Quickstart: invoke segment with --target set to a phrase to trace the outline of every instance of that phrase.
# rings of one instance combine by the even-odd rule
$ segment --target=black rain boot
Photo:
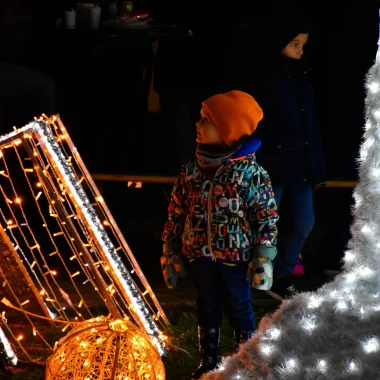
[[[235,330],[235,335],[236,345],[235,347],[237,352],[241,343],[242,344],[249,340],[254,334],[255,330]]]
[[[192,380],[196,380],[200,378],[204,374],[215,369],[218,363],[218,355],[220,336],[220,328],[205,328],[198,325],[199,350],[201,359],[200,364],[192,375]]]

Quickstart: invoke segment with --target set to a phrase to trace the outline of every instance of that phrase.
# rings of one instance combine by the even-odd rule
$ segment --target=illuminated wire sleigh
[[[161,356],[165,351],[164,337],[161,332],[168,324],[167,318],[104,201],[59,117],[55,116],[39,119],[0,138],[0,256],[0,282],[2,286],[3,302],[9,308],[4,308],[1,319],[0,337],[9,358],[16,362],[18,357],[28,361],[43,363],[53,350],[54,342],[49,341],[46,331],[56,332],[55,340],[64,335],[66,330],[74,327],[69,322],[74,320],[79,321],[95,317],[101,312],[115,319],[128,319],[149,335]],[[17,328],[12,327],[12,317],[18,320]],[[36,316],[44,316],[44,320]]]

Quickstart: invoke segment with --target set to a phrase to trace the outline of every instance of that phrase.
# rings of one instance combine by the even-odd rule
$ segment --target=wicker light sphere
[[[165,370],[160,355],[147,334],[128,321],[111,319],[104,317],[97,317],[80,324],[59,341],[54,352],[47,361],[46,374],[46,380],[143,380],[165,380]]]

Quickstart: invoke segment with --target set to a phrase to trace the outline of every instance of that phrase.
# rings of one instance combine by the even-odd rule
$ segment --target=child
[[[293,281],[291,275],[304,273],[300,254],[305,241],[314,225],[313,196],[313,187],[326,181],[326,176],[321,137],[317,118],[312,85],[310,79],[310,69],[304,57],[304,49],[309,37],[310,26],[297,9],[291,8],[276,16],[271,13],[272,22],[264,32],[265,51],[255,63],[255,69],[248,63],[247,71],[243,79],[242,88],[256,98],[262,107],[265,115],[264,128],[257,130],[257,135],[263,142],[257,157],[270,174],[278,207],[283,207],[290,211],[290,221],[286,225],[287,233],[279,235],[279,252],[275,262],[275,276],[284,279],[276,282],[276,288],[285,296],[286,290],[278,288],[281,283],[287,284],[284,288],[290,285],[289,281]]]
[[[237,346],[251,337],[255,329],[254,315],[251,303],[251,284],[259,289],[270,289],[272,282],[272,261],[276,255],[277,219],[276,205],[269,177],[266,171],[256,163],[255,152],[261,142],[251,137],[264,114],[252,96],[240,91],[230,91],[223,94],[214,95],[202,103],[201,118],[197,125],[197,143],[196,156],[184,164],[172,192],[168,218],[163,233],[164,255],[161,259],[165,279],[169,288],[175,286],[177,274],[183,274],[180,249],[182,244],[182,255],[188,259],[197,292],[197,319],[201,362],[191,379],[198,379],[205,373],[215,368],[218,363],[218,353],[221,321],[223,308],[228,314],[230,324],[234,327]]]

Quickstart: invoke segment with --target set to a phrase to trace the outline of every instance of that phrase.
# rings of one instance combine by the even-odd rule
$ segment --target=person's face
[[[306,33],[301,33],[294,38],[282,51],[281,54],[287,57],[295,59],[301,59],[301,58],[303,54],[303,49],[306,44],[308,40],[308,34]]]
[[[198,143],[212,145],[219,145],[223,143],[223,141],[217,129],[211,120],[206,115],[202,107],[201,114],[201,118],[196,124],[197,129],[197,133],[196,142]]]

